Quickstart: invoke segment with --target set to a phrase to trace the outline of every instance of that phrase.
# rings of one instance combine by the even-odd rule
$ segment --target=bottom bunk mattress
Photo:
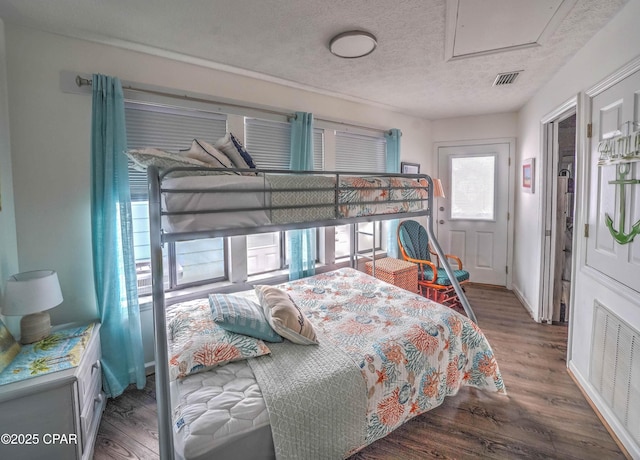
[[[489,343],[473,322],[451,309],[352,269],[339,270],[279,285],[314,327],[319,344],[306,346],[287,341],[267,344],[270,354],[228,364],[172,382],[175,441],[178,457],[189,458],[345,458],[388,434],[408,420],[441,404],[446,396],[455,395],[462,386],[470,386],[489,391],[505,392],[503,381]],[[184,303],[191,306],[199,302],[202,309],[210,308],[208,299]],[[168,312],[168,319],[175,316],[182,307],[179,303]]]

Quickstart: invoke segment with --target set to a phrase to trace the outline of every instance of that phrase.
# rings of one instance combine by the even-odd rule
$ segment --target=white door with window
[[[510,193],[511,175],[510,158],[513,142],[508,141],[468,144],[463,143],[438,146],[438,178],[442,181],[445,197],[435,199],[436,235],[445,253],[456,255],[462,259],[464,269],[470,272],[470,282],[504,286],[509,287],[510,255],[511,236],[509,234],[509,216],[512,205],[512,198]]]

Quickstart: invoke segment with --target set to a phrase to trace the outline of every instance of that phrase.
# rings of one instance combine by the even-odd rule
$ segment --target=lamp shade
[[[440,179],[432,179],[433,183],[433,194],[434,198],[445,198],[445,195],[442,183]]]
[[[36,270],[12,275],[7,281],[2,309],[3,314],[9,316],[21,316],[41,312],[52,308],[62,303],[63,299],[57,273],[53,270]]]

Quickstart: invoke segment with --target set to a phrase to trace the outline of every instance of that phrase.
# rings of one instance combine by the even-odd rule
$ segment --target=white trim
[[[49,33],[91,42],[104,45],[145,54],[214,70],[241,76],[271,83],[291,88],[336,98],[379,108],[397,113],[408,114],[421,118],[424,117],[417,112],[403,110],[402,108],[376,102],[366,99],[335,92],[277,77],[217,62],[211,60],[183,54],[155,47],[113,38],[85,31],[80,32],[74,31],[50,31]]]
[[[432,154],[432,171],[438,171],[438,149],[441,147],[452,147],[474,145],[505,144],[509,144],[509,157],[510,161],[509,170],[508,197],[508,212],[510,217],[507,222],[507,261],[508,272],[506,278],[506,289],[513,290],[513,265],[514,249],[515,227],[515,187],[516,181],[515,167],[516,139],[512,137],[507,138],[495,138],[437,142],[433,144],[434,146]]]
[[[640,70],[640,55],[622,67],[587,90],[585,93],[589,98],[593,98],[616,84],[637,71]]]
[[[554,182],[546,183],[557,175],[557,162],[556,153],[552,145],[549,130],[551,123],[557,123],[575,114],[576,118],[576,144],[575,148],[576,170],[574,181],[578,180],[578,165],[583,161],[579,151],[579,128],[580,118],[577,111],[578,95],[575,95],[541,118],[540,129],[540,144],[541,148],[538,171],[540,185],[539,214],[541,223],[539,236],[540,240],[540,266],[539,303],[537,315],[542,321],[552,323],[552,298],[553,294],[550,284],[555,258],[551,244],[555,241],[557,225],[553,225],[556,220],[553,212],[555,208],[551,201],[557,194],[557,186]],[[577,231],[575,224],[578,216],[574,208],[574,232],[573,237],[575,242]],[[572,309],[573,295],[572,294],[569,307],[569,313]],[[575,252],[572,256],[572,268],[575,264]],[[571,284],[573,289],[575,280]]]
[[[544,45],[556,31],[561,23],[566,17],[576,4],[577,0],[563,0],[559,7],[544,28],[536,40],[532,42],[475,52],[459,55],[454,55],[455,37],[455,33],[459,8],[459,0],[447,0],[446,5],[445,36],[445,61],[452,61],[488,55],[510,51],[520,50]]]
[[[530,305],[527,301],[525,297],[522,293],[519,287],[515,284],[512,285],[512,290],[515,295],[520,302],[524,307],[534,321],[540,323],[540,319],[535,317],[532,307]]]

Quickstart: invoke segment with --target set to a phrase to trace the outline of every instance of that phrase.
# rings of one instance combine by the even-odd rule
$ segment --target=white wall
[[[18,260],[14,202],[9,121],[6,61],[4,23],[0,19],[0,204],[1,208],[0,213],[0,299],[5,287],[5,280],[11,275],[18,272]],[[13,335],[17,337],[19,333],[19,318],[3,318]]]
[[[518,126],[518,161],[516,165],[517,172],[521,170],[522,159],[535,157],[539,166],[541,162],[541,119],[568,100],[591,87],[640,54],[640,29],[637,22],[640,17],[640,0],[630,0],[628,4],[584,47],[531,99],[519,113]],[[514,283],[527,302],[537,311],[540,301],[539,297],[541,252],[541,244],[540,193],[526,194],[517,190],[516,203],[516,237]],[[538,167],[535,189],[541,191],[541,175]]]
[[[6,37],[12,156],[19,261],[22,271],[47,267],[58,271],[65,302],[51,311],[53,323],[88,320],[97,316],[93,288],[91,248],[89,179],[90,149],[91,97],[87,95],[63,93],[60,89],[60,72],[100,73],[117,76],[123,80],[181,90],[279,108],[286,111],[301,110],[311,112],[317,117],[335,119],[384,128],[399,128],[402,132],[402,161],[422,162],[424,169],[431,146],[430,122],[382,109],[181,62],[81,40],[63,37],[13,25],[6,24]],[[142,313],[145,323],[145,347],[149,349],[151,328],[150,311]]]
[[[430,169],[437,176],[437,148],[435,144],[439,143],[480,140],[514,138],[517,136],[517,112],[509,113],[491,114],[475,116],[450,118],[432,121],[432,140],[434,144],[432,147]]]
[[[539,166],[542,152],[541,120],[574,97],[582,98],[582,93],[640,55],[640,28],[637,23],[640,16],[640,0],[630,0],[616,16],[599,32],[533,97],[519,113],[518,134],[519,147],[516,168],[520,171],[522,160],[531,157],[536,158]],[[606,283],[601,275],[590,275],[583,262],[583,256],[585,240],[580,230],[585,222],[584,199],[576,208],[577,250],[577,273],[574,279],[575,297],[571,314],[569,366],[578,380],[630,452],[633,458],[640,458],[640,448],[632,443],[609,413],[606,407],[588,382],[592,335],[593,303],[596,298],[609,307],[634,328],[640,329],[640,297],[637,292],[639,286],[634,286],[635,291],[629,289],[611,288],[612,283]],[[517,189],[516,200],[516,235],[514,284],[522,296],[535,312],[539,310],[540,296],[541,231],[541,193],[526,194]],[[579,110],[578,115],[578,132],[585,131],[586,121]],[[588,146],[578,146],[579,163],[584,161]],[[541,190],[541,170],[537,169],[535,189]],[[585,184],[579,182],[585,178],[578,174],[577,179],[578,195]]]

